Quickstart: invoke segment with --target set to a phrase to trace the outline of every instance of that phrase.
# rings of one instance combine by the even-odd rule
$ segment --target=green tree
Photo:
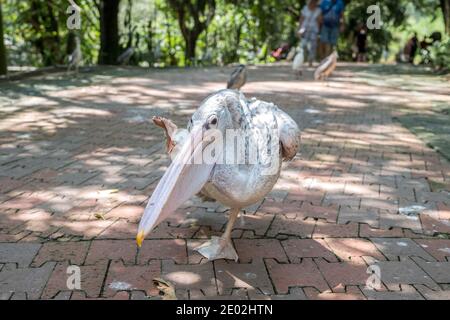
[[[168,0],[172,12],[176,17],[178,21],[179,27],[185,41],[185,58],[187,64],[195,63],[197,42],[201,33],[207,29],[215,14],[216,4],[216,0]]]
[[[3,29],[2,9],[2,5],[0,0],[0,75],[5,75],[7,72],[7,65],[6,50],[4,42]]]

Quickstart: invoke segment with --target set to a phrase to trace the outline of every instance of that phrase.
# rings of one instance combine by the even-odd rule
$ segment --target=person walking
[[[343,15],[345,7],[343,0],[321,0],[320,6],[322,13],[322,24],[320,34],[320,44],[319,49],[321,58],[328,56],[333,51],[337,44],[339,33],[344,29]]]
[[[364,23],[360,23],[356,31],[356,37],[355,35],[356,40],[357,52],[357,62],[366,62],[367,60],[366,53],[367,55],[367,29]]]
[[[319,28],[321,16],[321,10],[319,6],[319,0],[309,0],[307,4],[303,8],[301,12],[300,23],[299,36],[301,39],[301,47],[303,51],[307,53],[307,58],[310,68],[316,59],[317,45],[318,42]]]

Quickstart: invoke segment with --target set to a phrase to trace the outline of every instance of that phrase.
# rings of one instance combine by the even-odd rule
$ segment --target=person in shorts
[[[345,7],[343,0],[321,0],[320,6],[322,13],[322,25],[320,33],[320,43],[319,50],[322,58],[328,56],[334,49],[336,47],[340,31],[343,29],[343,15]]]

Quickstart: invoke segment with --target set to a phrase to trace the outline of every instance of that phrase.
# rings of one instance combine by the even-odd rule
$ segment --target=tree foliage
[[[298,41],[296,34],[300,12],[307,0],[78,0],[74,0],[81,9],[81,30],[68,30],[66,26],[68,0],[1,0],[3,5],[3,29],[9,65],[32,66],[60,65],[67,62],[67,56],[73,49],[75,35],[80,38],[84,64],[116,64],[118,55],[133,46],[134,52],[129,63],[142,66],[182,66],[196,64],[226,64],[235,62],[252,63],[271,61],[270,52],[285,43],[295,46]],[[377,61],[391,44],[404,40],[397,37],[399,30],[410,32],[407,22],[411,15],[418,14],[442,20],[443,29],[450,35],[450,0],[386,0],[377,2],[382,12],[383,25],[381,30],[370,30],[368,41],[370,61]],[[371,0],[346,0],[345,22],[346,28],[339,41],[341,59],[351,59],[356,26],[367,19],[367,7],[375,3]],[[415,8],[412,14],[411,6]]]

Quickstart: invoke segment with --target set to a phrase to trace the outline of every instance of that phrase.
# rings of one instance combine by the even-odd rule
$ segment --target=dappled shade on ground
[[[157,295],[152,278],[160,277],[174,283],[177,297],[195,299],[208,297],[253,299],[272,298],[376,299],[383,298],[436,299],[450,296],[450,270],[450,199],[449,195],[450,165],[444,158],[397,122],[409,113],[431,114],[435,105],[450,104],[450,90],[445,79],[415,69],[403,70],[399,77],[394,67],[341,64],[328,82],[312,82],[312,70],[308,70],[301,81],[296,80],[288,65],[249,67],[248,84],[242,89],[248,98],[254,96],[278,104],[296,120],[303,131],[301,153],[287,164],[276,187],[262,202],[248,208],[235,225],[233,239],[240,258],[238,263],[223,261],[207,262],[192,249],[214,235],[220,235],[227,221],[227,207],[193,198],[153,232],[139,252],[134,243],[137,226],[147,200],[169,162],[164,152],[163,132],[149,122],[153,115],[165,116],[183,126],[205,96],[225,87],[231,68],[148,70],[128,68],[103,68],[73,76],[55,74],[13,83],[0,83],[0,292],[0,298],[45,298],[76,299],[93,298],[140,299]],[[368,265],[374,263],[373,258],[380,262],[382,286],[378,292],[366,288]],[[66,286],[68,264],[82,265],[81,290],[71,292]]]

